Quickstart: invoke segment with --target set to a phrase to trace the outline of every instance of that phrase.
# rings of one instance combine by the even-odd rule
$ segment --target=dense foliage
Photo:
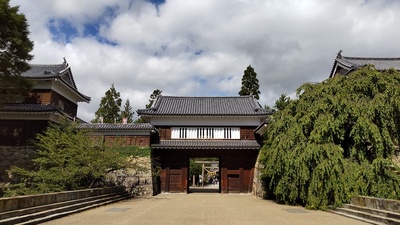
[[[268,138],[263,148],[261,162],[266,166],[263,172],[264,183],[269,189],[269,193],[279,201],[289,204],[301,204],[312,209],[325,209],[328,205],[339,206],[349,201],[351,195],[363,195],[398,199],[400,195],[400,173],[399,166],[395,165],[392,158],[399,145],[400,125],[400,72],[395,70],[377,71],[371,65],[345,76],[332,78],[318,84],[304,84],[298,90],[298,99],[292,100],[284,109],[279,111],[274,115],[268,131]]]
[[[29,36],[28,26],[25,15],[18,12],[19,7],[10,7],[9,0],[0,0],[0,103],[15,101],[20,100],[28,93],[32,86],[32,84],[26,79],[20,76],[21,74],[29,69],[28,61],[34,57],[30,53],[33,48],[33,42],[29,40],[28,34]]]
[[[145,156],[149,156],[150,152],[149,148],[143,149],[133,146],[121,146],[116,142],[114,146],[112,143],[103,144],[101,140],[95,140],[90,137],[87,130],[77,129],[75,125],[65,120],[61,125],[53,125],[43,134],[39,134],[36,141],[37,153],[37,157],[33,159],[33,166],[30,168],[12,167],[13,181],[6,192],[8,196],[31,194],[61,191],[89,188],[99,184],[103,185],[107,185],[104,179],[107,173],[111,171],[127,168],[142,169],[139,165],[132,163],[135,157]]]
[[[249,65],[244,72],[244,74],[242,78],[242,84],[240,92],[239,90],[239,95],[241,96],[252,95],[255,97],[253,98],[259,99],[259,94],[261,93],[259,89],[259,81],[257,78],[257,74],[251,66]]]

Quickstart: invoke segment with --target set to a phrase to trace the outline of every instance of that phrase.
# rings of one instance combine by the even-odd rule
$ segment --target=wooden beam
[[[219,161],[195,161],[195,163],[202,164],[219,164]]]
[[[204,166],[204,168],[211,169],[215,168],[219,168],[219,166],[209,166],[211,167]]]

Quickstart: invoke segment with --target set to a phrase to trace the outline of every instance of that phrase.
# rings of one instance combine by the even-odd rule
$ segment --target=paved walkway
[[[151,197],[145,197],[135,198],[108,205],[83,212],[48,222],[43,224],[54,225],[64,225],[68,224],[83,225],[91,224],[124,225],[152,225],[156,224],[169,225],[247,225],[263,225],[267,224],[274,225],[303,225],[307,224],[314,225],[336,225],[340,224],[351,225],[361,225],[366,223],[327,212],[307,210],[301,207],[282,205],[277,204],[271,201],[260,199],[248,194],[229,194],[207,193],[195,193],[191,194],[163,194]]]

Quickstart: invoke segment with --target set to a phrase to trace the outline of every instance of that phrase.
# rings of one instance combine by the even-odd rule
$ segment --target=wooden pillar
[[[247,192],[251,193],[253,190],[253,184],[255,173],[254,175],[255,170],[254,167],[253,167],[250,172],[249,186],[247,187],[249,187],[247,191]],[[259,179],[258,177],[257,180]]]
[[[181,169],[181,192],[186,193],[188,193],[188,188],[187,177],[188,179],[187,167],[183,166]]]
[[[171,168],[167,167],[165,169],[165,179],[164,188],[165,192],[169,192],[170,175],[170,169]]]
[[[221,184],[221,193],[228,193],[228,180],[227,171],[228,171],[226,167],[225,166],[221,168],[221,173],[220,177],[221,176],[220,180]]]
[[[240,193],[243,193],[244,191],[244,174],[243,167],[240,167],[239,170],[239,187]]]
[[[201,180],[202,178],[201,186],[204,186],[204,181],[205,183],[204,176],[204,163],[202,163],[202,176]]]

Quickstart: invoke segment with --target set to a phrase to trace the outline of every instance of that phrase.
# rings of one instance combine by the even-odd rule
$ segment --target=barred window
[[[240,128],[234,127],[225,128],[223,127],[172,127],[172,131],[171,136],[172,139],[240,139]]]

